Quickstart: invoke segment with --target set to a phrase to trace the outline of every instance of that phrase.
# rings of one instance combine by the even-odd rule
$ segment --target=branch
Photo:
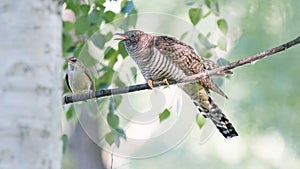
[[[286,43],[268,50],[261,52],[257,54],[237,61],[224,66],[221,66],[215,69],[211,70],[205,72],[205,74],[198,74],[194,75],[184,78],[183,82],[193,81],[193,79],[198,79],[204,75],[211,76],[217,75],[219,71],[220,72],[233,69],[244,65],[246,64],[253,63],[258,60],[263,58],[285,50],[291,47],[300,43],[300,36],[295,39]]]
[[[285,50],[291,47],[300,43],[300,37],[297,37],[297,38],[293,40],[281,45],[276,47],[262,52],[257,54],[231,63],[227,65],[218,67],[219,68],[214,69],[201,73],[186,77],[178,82],[170,81],[170,85],[181,83],[194,82],[204,78],[208,76],[210,77],[215,76],[219,74],[224,71],[233,69],[242,66],[246,64],[253,63],[258,60],[263,58]],[[94,98],[98,98],[108,96],[121,94],[133,92],[142,90],[151,89],[146,82],[145,84],[141,84],[124,87],[121,88],[111,89],[100,90],[95,92],[91,92],[79,94],[75,94],[69,95],[64,96],[64,103],[67,104],[75,102],[84,101]],[[161,82],[155,82],[154,85],[156,87],[166,85],[164,82],[160,81]]]

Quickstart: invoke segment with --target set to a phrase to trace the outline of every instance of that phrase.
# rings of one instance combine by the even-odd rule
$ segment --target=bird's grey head
[[[151,35],[139,30],[131,30],[124,33],[115,33],[115,35],[118,35],[122,37],[116,38],[115,39],[115,40],[119,40],[123,41],[124,44],[127,51],[130,55],[136,53],[134,52],[140,51],[144,48],[148,46],[152,37]]]
[[[67,58],[68,66],[69,69],[74,70],[76,68],[82,67],[81,66],[82,64],[80,60],[72,56]]]

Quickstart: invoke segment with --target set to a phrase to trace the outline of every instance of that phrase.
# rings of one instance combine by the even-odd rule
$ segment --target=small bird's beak
[[[122,37],[116,38],[113,40],[121,40],[122,41],[128,39],[129,37],[121,33],[116,33],[113,35],[118,35]]]
[[[68,57],[67,60],[69,62],[71,62],[72,57]]]

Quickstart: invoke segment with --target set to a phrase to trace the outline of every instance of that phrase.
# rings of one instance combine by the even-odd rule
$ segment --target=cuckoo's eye
[[[135,36],[135,34],[130,34],[130,38],[134,38]]]

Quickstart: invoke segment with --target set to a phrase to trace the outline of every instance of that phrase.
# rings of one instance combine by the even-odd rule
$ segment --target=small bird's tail
[[[184,85],[183,89],[190,97],[193,101],[194,105],[198,108],[199,112],[206,118],[208,118],[212,120],[215,125],[221,133],[225,138],[231,138],[237,136],[238,136],[238,134],[233,126],[222,112],[222,111],[214,102],[209,94],[209,91],[204,88],[200,83],[191,83],[193,84],[188,84]]]

